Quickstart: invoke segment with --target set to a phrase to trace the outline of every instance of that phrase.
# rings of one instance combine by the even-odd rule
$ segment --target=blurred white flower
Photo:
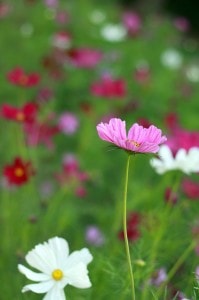
[[[99,10],[94,10],[90,15],[90,21],[95,24],[99,24],[103,22],[105,20],[106,16],[104,12]]]
[[[29,279],[38,283],[30,284],[23,287],[22,292],[31,291],[39,294],[46,293],[43,299],[46,300],[65,300],[64,287],[68,284],[78,288],[89,288],[91,285],[88,275],[87,264],[91,262],[93,258],[91,254],[87,248],[82,249],[74,252],[69,255],[69,247],[67,241],[62,238],[56,237],[50,239],[46,242],[42,244],[38,244],[35,248],[28,253],[25,258],[29,265],[34,268],[40,271],[40,273],[37,273],[31,270],[20,264],[18,266],[19,271],[23,274]]]
[[[199,82],[199,66],[197,65],[192,65],[188,67],[187,66],[186,72],[186,76],[189,81],[194,82]]]
[[[65,50],[70,48],[71,44],[71,36],[66,32],[60,31],[62,32],[59,32],[55,33],[51,40],[52,45],[57,48],[61,50]]]
[[[124,26],[119,24],[106,24],[101,30],[101,34],[104,39],[111,42],[115,42],[124,40],[127,34],[127,32]]]
[[[162,53],[161,57],[161,61],[163,65],[171,69],[177,69],[181,67],[182,65],[183,60],[182,56],[180,52],[174,49],[168,49]]]
[[[196,172],[199,172],[199,148],[195,147],[190,148],[187,152],[185,149],[179,149],[174,157],[170,149],[167,145],[161,145],[158,154],[160,158],[154,158],[150,160],[150,162],[151,166],[155,169],[158,174],[162,174],[168,171],[173,170],[180,170],[185,173],[188,174]]]

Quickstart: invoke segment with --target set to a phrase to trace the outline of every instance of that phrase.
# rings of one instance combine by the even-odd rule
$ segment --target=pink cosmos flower
[[[189,198],[193,200],[198,200],[199,198],[199,186],[198,182],[195,182],[191,180],[187,179],[185,179],[182,183],[182,189],[185,195]]]
[[[137,13],[133,12],[125,12],[123,16],[123,23],[128,32],[128,33],[130,36],[134,36],[138,35],[140,31],[142,26],[141,22],[141,18],[140,17]]]
[[[190,149],[194,147],[199,147],[199,132],[195,131],[189,131],[179,128],[178,128],[173,131],[172,135],[168,137],[168,139],[167,144],[174,154],[181,148],[182,148],[188,151]]]
[[[71,44],[71,37],[69,33],[64,31],[59,32],[55,33],[55,34],[52,39],[52,45],[56,48],[57,48],[61,50],[65,50],[69,48],[70,48]]]
[[[61,132],[65,133],[67,135],[71,135],[75,133],[76,132],[79,125],[79,122],[77,118],[74,114],[70,113],[64,113],[59,117],[58,126]]]
[[[77,49],[72,49],[72,50],[68,52],[70,62],[77,67],[82,68],[93,68],[101,61],[102,57],[103,56],[101,52],[97,50],[89,48],[81,48]]]
[[[106,75],[102,77],[101,81],[98,82],[94,82],[91,86],[91,92],[94,96],[112,98],[120,98],[125,97],[126,93],[127,93],[126,88],[126,84],[124,80],[122,79],[113,79],[110,75]]]
[[[118,147],[133,153],[157,153],[159,149],[159,145],[163,143],[167,140],[165,136],[162,136],[162,131],[153,125],[148,128],[144,128],[144,127],[137,124],[138,123],[133,124],[129,130],[127,134],[126,129],[126,122],[118,118],[113,118],[107,123],[101,123],[97,125],[98,134],[101,139],[109,142],[116,145]]]
[[[174,25],[179,31],[183,32],[187,32],[190,28],[190,24],[188,20],[189,19],[187,19],[184,17],[179,17],[174,20]]]
[[[91,225],[87,227],[85,237],[86,241],[90,244],[96,246],[100,246],[104,244],[105,242],[105,238],[103,234],[98,227],[94,225]]]
[[[50,8],[54,8],[58,6],[58,0],[44,0],[44,4],[48,7]]]

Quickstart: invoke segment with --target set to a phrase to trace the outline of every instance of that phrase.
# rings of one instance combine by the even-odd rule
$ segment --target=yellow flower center
[[[23,112],[18,112],[16,116],[17,121],[24,121],[25,118]]]
[[[19,167],[15,169],[14,173],[16,177],[22,177],[24,174],[24,170],[21,168]]]
[[[141,143],[135,142],[137,141],[129,140],[130,143],[134,145],[132,146],[139,147],[140,147]]]
[[[19,79],[19,83],[22,85],[26,85],[28,81],[28,76],[26,75],[21,75]]]
[[[63,276],[63,272],[59,269],[57,269],[53,271],[52,274],[53,279],[57,281],[61,280]]]

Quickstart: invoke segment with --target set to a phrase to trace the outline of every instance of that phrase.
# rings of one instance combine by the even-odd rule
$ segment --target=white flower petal
[[[46,281],[50,279],[50,276],[42,273],[37,273],[32,271],[24,266],[20,264],[18,266],[18,270],[23,274],[29,279],[35,281]]]
[[[56,285],[49,291],[48,292],[43,299],[44,300],[66,300],[66,299],[63,289],[61,289]]]
[[[92,285],[88,276],[88,271],[86,265],[83,263],[79,263],[79,264],[68,270],[67,275],[69,282],[69,284],[74,286],[78,288],[88,288]]]
[[[52,250],[56,257],[57,263],[57,268],[61,268],[60,269],[63,267],[63,263],[68,259],[69,251],[69,247],[67,241],[65,239],[57,237],[55,237],[53,238],[48,240],[49,246]]]
[[[52,290],[53,284],[54,286],[54,281],[52,280],[48,280],[50,281],[40,282],[42,283],[30,284],[23,287],[22,292],[32,291],[39,294],[41,293],[45,293],[49,291],[51,288]]]
[[[46,274],[48,274],[50,275],[52,271],[53,270],[57,268],[56,257],[54,253],[50,247],[48,243],[45,242],[44,244],[40,244],[35,247],[34,249],[29,252],[28,253],[25,258],[29,265],[41,271]]]
[[[64,270],[67,270],[67,268],[70,268],[82,262],[82,263],[86,264],[86,265],[92,261],[93,257],[87,248],[84,248],[78,251],[75,251],[69,255],[69,256],[65,264],[63,264],[64,266]]]

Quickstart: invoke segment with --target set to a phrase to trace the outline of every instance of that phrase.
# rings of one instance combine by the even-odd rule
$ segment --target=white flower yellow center
[[[62,279],[63,277],[63,273],[60,269],[56,269],[52,272],[52,276],[54,280],[58,281]]]

